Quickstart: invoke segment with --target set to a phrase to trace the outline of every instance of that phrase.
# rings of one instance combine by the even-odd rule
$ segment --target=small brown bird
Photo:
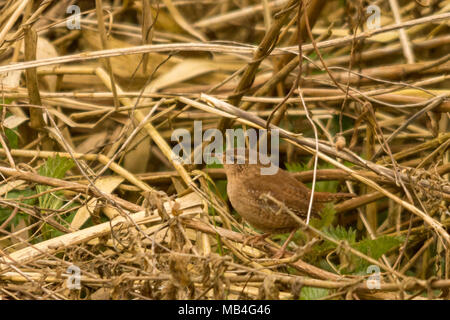
[[[236,160],[240,158],[237,154],[235,161],[223,161],[228,182],[227,187],[228,196],[233,207],[248,223],[257,229],[263,231],[266,235],[291,232],[291,235],[286,242],[286,246],[296,229],[300,226],[287,212],[279,212],[279,205],[263,197],[268,194],[282,203],[301,218],[306,219],[311,194],[311,190],[297,179],[289,172],[279,168],[275,174],[271,175],[261,175],[261,168],[270,166],[259,163],[255,164],[249,164],[249,153],[246,148],[245,164],[239,164]],[[312,216],[319,217],[319,214],[324,204],[330,202],[340,199],[351,198],[354,194],[342,193],[314,192],[314,199],[312,207]]]

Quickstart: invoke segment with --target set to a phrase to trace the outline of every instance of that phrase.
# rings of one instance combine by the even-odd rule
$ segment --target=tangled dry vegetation
[[[0,139],[0,299],[448,299],[450,286],[449,185],[449,96],[450,0],[329,1],[321,0],[117,0],[75,1],[1,0],[0,19],[1,130]],[[227,202],[225,173],[220,166],[181,165],[173,160],[171,134],[180,127],[193,132],[194,120],[202,121],[202,128],[280,128],[281,164],[307,184],[317,179],[316,190],[354,192],[358,197],[327,207],[320,218],[300,228],[282,259],[271,259],[287,235],[276,235],[263,242],[246,242],[255,231],[243,222]],[[380,8],[379,28],[375,16],[366,10],[370,4]],[[78,5],[81,17],[70,15],[69,5]]]

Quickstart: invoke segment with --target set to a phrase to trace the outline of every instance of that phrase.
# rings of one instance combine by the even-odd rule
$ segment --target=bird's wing
[[[261,196],[265,194],[269,194],[276,199],[285,204],[290,209],[299,215],[304,216],[307,212],[309,203],[309,199],[311,190],[285,171],[280,169],[275,175],[261,175],[256,179],[245,179],[243,182],[249,191],[257,192]],[[262,203],[263,201],[276,212],[279,208],[279,206],[271,201],[268,201],[261,198]],[[320,204],[314,203],[312,210],[313,215],[317,216],[322,207]]]

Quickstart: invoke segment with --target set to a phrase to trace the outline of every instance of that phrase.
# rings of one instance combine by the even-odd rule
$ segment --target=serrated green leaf
[[[357,250],[377,260],[384,254],[396,247],[400,245],[404,240],[402,237],[397,237],[384,236],[374,239],[364,239],[355,244],[354,247]],[[356,268],[355,272],[364,271],[370,263],[365,260],[361,259],[357,259]]]
[[[338,227],[331,227],[327,230],[324,231],[326,234],[335,239],[339,241],[345,240],[346,241],[351,245],[355,244],[356,242],[356,230],[354,230],[350,227],[348,230],[341,226],[336,226]]]
[[[321,217],[320,219],[314,218],[311,219],[311,225],[316,228],[322,230],[328,229],[332,224],[335,218],[336,212],[334,208],[333,204],[329,203],[324,206],[324,207],[320,213]]]
[[[67,171],[71,169],[74,165],[73,160],[65,157],[61,157],[57,154],[55,157],[51,157],[47,159],[45,163],[40,167],[38,171],[40,175],[48,177],[58,178],[60,179],[64,177]]]
[[[307,287],[303,287],[301,291],[300,300],[318,300],[325,297],[329,295],[329,290],[327,289],[321,288]]]
[[[338,241],[345,241],[353,248],[364,254],[377,260],[384,254],[401,244],[405,240],[401,237],[395,237],[383,236],[372,240],[366,238],[356,242],[356,231],[351,228],[347,229],[341,226],[334,227],[330,227],[323,232]],[[365,272],[365,269],[371,264],[364,259],[360,258],[355,255],[348,252],[338,251],[337,254],[340,259],[340,270],[345,273],[358,273]],[[328,253],[337,248],[337,245],[329,241],[325,241],[322,243],[314,247],[312,254],[313,260],[326,256]]]
[[[64,177],[67,171],[71,169],[75,165],[72,159],[67,158],[56,155],[55,157],[51,157],[47,159],[45,163],[40,167],[38,171],[40,175],[48,177],[56,178],[60,179]],[[61,208],[64,202],[62,197],[63,193],[61,192],[53,192],[39,196],[39,204],[41,209],[51,209],[56,210]],[[40,193],[49,190],[50,188],[49,186],[38,185],[36,188],[37,192]]]
[[[399,237],[383,236],[373,240],[369,239],[365,239],[358,242],[355,246],[356,249],[365,254],[370,256],[375,259],[379,259],[382,255],[386,253],[393,248],[398,246],[403,242],[403,238]]]
[[[384,254],[398,246],[404,241],[402,237],[395,237],[383,236],[372,240],[366,238],[356,242],[356,230],[349,228],[348,230],[338,225],[336,228],[331,227],[327,230],[324,230],[324,233],[339,241],[345,241],[353,248],[364,254],[377,260]],[[345,273],[349,273],[358,274],[362,272],[364,273],[366,268],[371,264],[368,261],[346,251],[339,251],[337,253],[340,259],[340,270]],[[324,241],[323,243],[315,247],[313,252],[318,256],[324,256],[329,252],[337,248],[337,245],[328,241]]]
[[[323,232],[327,235],[333,238],[338,241],[345,241],[351,246],[356,243],[356,231],[351,228],[347,230],[341,226],[335,227],[331,226],[327,229],[324,229]],[[314,247],[311,253],[307,254],[307,258],[312,262],[320,262],[319,258],[320,259],[324,258],[328,253],[337,248],[337,245],[334,243],[326,240],[321,243],[315,246]]]

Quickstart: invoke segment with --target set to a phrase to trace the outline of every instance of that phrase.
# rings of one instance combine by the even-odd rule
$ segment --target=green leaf
[[[23,190],[13,190],[7,193],[5,199],[17,199],[23,197],[29,197],[35,194],[35,191],[28,189]],[[12,208],[6,207],[8,208],[0,208],[0,224],[1,224],[8,219],[12,212]],[[26,219],[29,215],[19,212],[15,217],[14,217],[10,223],[16,226],[21,219]],[[28,205],[34,205],[36,201],[36,197],[31,199],[26,199],[19,202]]]
[[[221,196],[225,201],[228,199],[227,188],[227,181],[225,180],[219,180],[215,182],[216,187],[219,192]]]
[[[364,254],[377,260],[384,254],[401,244],[405,240],[401,237],[397,237],[383,236],[373,240],[366,238],[356,242],[356,230],[349,228],[348,230],[338,225],[336,228],[331,227],[323,232],[338,241],[345,241],[353,248]],[[340,270],[345,273],[358,274],[362,272],[364,273],[366,269],[371,263],[345,250],[338,250],[337,252],[340,262]],[[314,253],[318,256],[324,256],[329,252],[337,248],[337,245],[329,241],[325,241],[325,242],[314,248]]]
[[[331,227],[327,230],[325,230],[325,233],[331,237],[339,241],[345,240],[346,241],[352,246],[356,243],[356,230],[354,230],[350,227],[348,230],[341,226],[337,226],[336,228],[332,227]]]
[[[220,160],[215,157],[214,156],[212,163],[206,164],[205,168],[210,169],[223,168],[223,164],[220,161]]]
[[[308,168],[306,164],[296,163],[285,163],[285,168],[286,166],[287,171],[292,172],[300,172],[308,170]]]
[[[18,135],[15,130],[9,129],[10,128],[5,128],[5,133],[7,140],[8,147],[12,149],[17,149],[18,147],[18,141],[19,143]]]
[[[71,169],[74,165],[73,160],[57,155],[55,157],[51,157],[47,159],[45,163],[40,167],[38,171],[40,175],[48,177],[56,178],[60,179],[64,177],[67,171]],[[61,208],[64,202],[62,197],[63,193],[60,191],[58,192],[47,193],[39,197],[39,204],[41,209],[51,209],[56,210]],[[38,193],[44,192],[52,188],[48,186],[38,185],[36,189]]]
[[[60,236],[65,234],[49,225],[46,225],[44,239],[49,239],[54,238]],[[73,211],[69,213],[64,217],[64,220],[69,226],[72,221],[77,211],[73,210],[75,211]]]
[[[11,104],[11,103],[13,100],[14,99],[6,98],[0,98],[0,101],[1,105],[7,105]],[[0,106],[0,112],[2,111],[3,107],[4,106]]]
[[[64,177],[67,171],[71,169],[74,165],[73,160],[65,157],[61,157],[57,154],[55,157],[51,157],[47,159],[45,163],[40,167],[38,171],[41,176],[51,177],[60,179]]]
[[[352,247],[356,242],[356,231],[351,228],[347,230],[341,226],[335,227],[331,226],[327,229],[323,230],[324,233],[338,241],[346,241]],[[325,257],[328,253],[337,248],[337,246],[335,243],[325,240],[320,244],[315,246],[311,253],[307,254],[307,258],[312,262],[319,263],[321,258]],[[328,262],[325,263],[328,264]]]
[[[400,245],[404,241],[403,237],[397,237],[383,236],[372,240],[367,238],[360,241],[354,245],[354,248],[363,253],[377,260],[384,254],[396,247]],[[356,271],[360,271],[365,269],[370,263],[363,259],[359,259],[356,269]]]
[[[403,241],[403,237],[397,237],[383,236],[373,240],[369,239],[365,239],[361,241],[356,244],[355,248],[365,254],[370,256],[375,259],[379,259],[382,255],[386,253],[393,248],[399,246]]]
[[[311,221],[311,225],[316,228],[321,230],[325,230],[329,228],[332,224],[335,218],[336,214],[333,204],[329,203],[327,203],[320,213],[321,217],[320,219],[316,218],[312,218]]]
[[[331,193],[337,192],[337,190],[339,183],[338,181],[317,181],[316,180],[315,191],[324,192],[333,192]],[[285,166],[288,172],[301,172],[309,170],[307,166],[307,164],[295,163],[285,163]],[[330,169],[334,168],[334,166],[330,164],[326,163],[319,163],[317,169]],[[312,183],[306,183],[306,184],[310,189],[312,185]]]
[[[9,148],[15,149],[18,148],[18,133],[16,132],[17,128],[10,129],[5,127],[4,130],[6,137],[6,142]],[[0,99],[0,104],[5,105],[9,104],[13,101],[9,99]],[[9,112],[6,112],[6,118],[7,118],[13,115]],[[4,107],[0,106],[0,113],[2,112],[3,108]],[[1,149],[3,147],[1,146],[0,146]]]
[[[303,287],[301,291],[300,300],[318,300],[325,297],[329,295],[329,290],[327,289],[321,288],[307,287]]]

